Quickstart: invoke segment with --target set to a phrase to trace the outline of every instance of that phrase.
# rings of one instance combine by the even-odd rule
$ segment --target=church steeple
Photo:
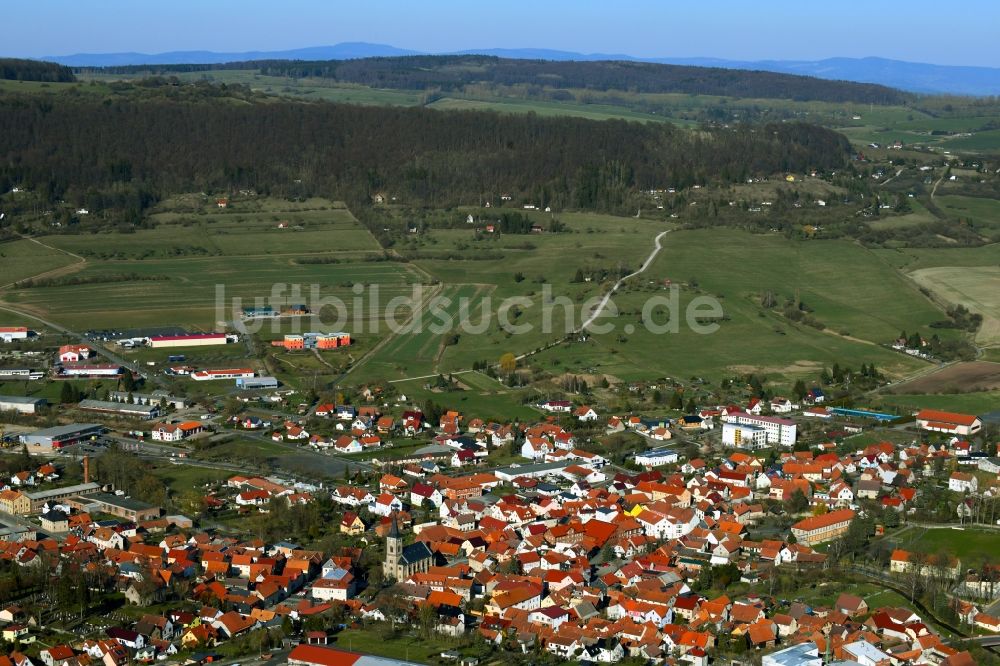
[[[390,528],[386,538],[386,546],[385,561],[383,567],[386,578],[400,579],[400,562],[402,554],[403,544],[403,537],[400,531],[398,523],[397,514],[393,512]]]

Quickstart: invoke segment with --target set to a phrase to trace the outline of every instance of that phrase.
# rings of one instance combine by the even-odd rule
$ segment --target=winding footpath
[[[646,271],[662,248],[662,238],[672,230],[666,230],[657,235],[654,240],[654,248],[641,267],[637,270],[619,279],[605,295],[601,302],[596,306],[587,320],[574,332],[578,333],[588,328],[600,315],[607,305],[611,298],[626,281]]]

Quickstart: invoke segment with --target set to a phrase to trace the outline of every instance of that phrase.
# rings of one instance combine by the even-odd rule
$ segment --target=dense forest
[[[848,140],[833,131],[798,123],[682,131],[670,125],[499,114],[491,112],[445,112],[419,108],[388,108],[256,99],[250,94],[237,99],[141,97],[126,99],[74,96],[51,99],[22,95],[0,96],[0,192],[21,184],[51,200],[66,199],[98,209],[128,208],[138,215],[148,204],[169,193],[253,188],[264,194],[319,194],[358,203],[383,190],[409,203],[443,206],[505,194],[534,198],[536,204],[618,211],[636,190],[714,182],[739,182],[753,174],[842,168],[849,154]]]
[[[20,59],[10,59],[0,58],[0,79],[8,80],[54,82],[71,82],[76,80],[74,74],[70,68],[54,63]]]
[[[902,104],[911,98],[906,93],[879,85],[830,80],[760,71],[748,71],[624,61],[554,61],[509,59],[487,56],[463,55],[459,56],[417,56],[372,58],[338,61],[251,61],[221,65],[172,65],[105,68],[103,72],[125,74],[143,72],[163,74],[221,69],[255,69],[266,75],[327,78],[346,83],[355,83],[377,88],[456,91],[467,85],[482,84],[502,86],[525,85],[559,89],[614,90],[644,93],[683,93],[758,98],[887,104]]]

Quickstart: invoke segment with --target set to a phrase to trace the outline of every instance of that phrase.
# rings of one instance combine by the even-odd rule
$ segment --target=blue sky
[[[642,57],[716,57],[732,59],[817,59],[835,56],[861,57],[870,55],[922,62],[1000,67],[1000,49],[996,45],[996,30],[1000,23],[1000,4],[994,0],[963,0],[951,3],[925,0],[794,0],[714,0],[530,0],[156,0],[35,0],[5,3],[0,55],[29,57],[127,51],[150,53],[179,50],[247,51],[288,49],[350,41],[378,42],[432,53],[477,48],[548,48],[584,52],[621,53]]]

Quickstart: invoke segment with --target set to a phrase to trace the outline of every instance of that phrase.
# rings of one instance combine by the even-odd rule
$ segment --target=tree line
[[[901,91],[880,85],[830,80],[779,73],[627,61],[560,61],[513,59],[479,55],[426,56],[422,55],[321,61],[255,60],[215,65],[149,65],[103,68],[99,71],[119,74],[205,72],[224,69],[256,69],[263,75],[299,78],[322,78],[380,88],[423,90],[459,91],[467,85],[507,86],[524,85],[543,88],[630,91],[642,93],[677,93],[778,99],[885,104],[904,104],[912,97]]]
[[[0,191],[24,185],[48,201],[97,202],[121,206],[127,223],[138,223],[142,210],[164,196],[179,192],[254,189],[263,195],[319,195],[340,198],[352,205],[370,202],[373,194],[388,190],[406,203],[444,207],[506,192],[519,197],[543,191],[548,199],[538,204],[622,212],[631,192],[667,186],[682,187],[715,181],[739,182],[754,174],[843,168],[850,150],[848,139],[833,131],[799,122],[688,131],[664,124],[498,114],[494,112],[375,107],[291,101],[204,98],[57,96],[12,95],[0,98]]]
[[[55,63],[23,59],[0,58],[0,79],[22,81],[59,82],[72,82],[77,80],[70,68]]]

